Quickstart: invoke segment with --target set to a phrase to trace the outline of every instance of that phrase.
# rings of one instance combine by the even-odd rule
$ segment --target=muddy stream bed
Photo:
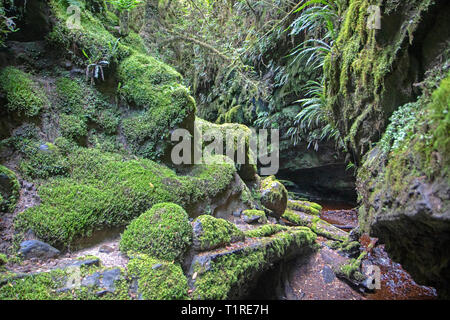
[[[437,294],[434,288],[418,285],[412,278],[402,267],[399,263],[392,261],[386,251],[383,244],[379,244],[377,238],[373,238],[364,233],[360,238],[360,242],[363,250],[367,252],[366,258],[363,261],[363,265],[373,265],[379,267],[380,271],[380,280],[381,288],[376,290],[372,293],[365,293],[364,298],[371,300],[396,300],[437,299]],[[352,208],[352,205],[343,202],[323,201],[319,202],[323,207],[320,217],[324,220],[346,231],[350,231],[358,225],[358,220],[357,211]]]

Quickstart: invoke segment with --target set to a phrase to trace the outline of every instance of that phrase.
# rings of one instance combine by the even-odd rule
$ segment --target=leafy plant
[[[105,56],[101,51],[97,50],[90,56],[82,49],[83,54],[87,59],[87,65],[85,75],[86,73],[86,81],[91,81],[91,84],[94,84],[95,80],[101,78],[104,82],[104,73],[103,68],[110,65],[110,59],[116,55],[118,48],[118,44],[121,38],[118,38],[115,42],[111,43],[112,42],[108,43],[109,47],[108,53]]]

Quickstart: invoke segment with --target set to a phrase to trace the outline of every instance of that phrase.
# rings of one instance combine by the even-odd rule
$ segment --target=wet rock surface
[[[26,240],[28,241],[23,241],[20,245],[19,253],[24,259],[28,259],[37,258],[43,260],[53,258],[59,255],[60,251],[46,243],[36,240]]]

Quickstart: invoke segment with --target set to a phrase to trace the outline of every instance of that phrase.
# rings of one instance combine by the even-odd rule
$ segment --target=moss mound
[[[193,243],[196,250],[209,250],[229,244],[229,243],[239,241],[244,239],[244,235],[242,231],[237,228],[234,224],[223,219],[218,219],[209,215],[202,215],[195,219],[193,223],[194,235]]]
[[[0,71],[0,91],[5,94],[8,102],[6,106],[9,112],[17,112],[21,115],[32,117],[37,115],[45,105],[47,101],[46,95],[42,90],[37,83],[34,82],[30,74],[26,73],[21,70],[14,67],[6,67]]]
[[[260,223],[266,223],[267,221],[266,215],[264,211],[262,210],[250,209],[248,210],[244,210],[242,213],[243,218],[244,216],[244,221],[248,222],[252,222],[254,221]]]
[[[176,264],[150,257],[144,254],[140,254],[133,257],[133,258],[128,265],[128,269],[130,276],[137,278],[138,284],[138,292],[144,300],[177,300],[188,299],[188,289],[187,280],[180,266]]]
[[[134,54],[122,62],[119,68],[119,78],[122,82],[120,92],[127,100],[131,104],[144,110],[136,112],[131,116],[123,121],[123,131],[135,154],[151,159],[160,159],[167,155],[170,145],[170,134],[174,129],[183,128],[193,133],[195,106],[195,102],[186,88],[179,84],[181,77],[174,69],[149,56]]]
[[[129,251],[141,252],[157,258],[169,261],[179,260],[192,242],[192,227],[188,220],[188,216],[185,210],[178,205],[171,203],[160,203],[155,205],[150,209],[131,222],[122,235],[120,243],[120,250],[125,253]]]
[[[17,202],[19,197],[20,185],[14,172],[4,166],[0,165],[0,212],[4,212],[8,211],[10,212],[14,211]]]

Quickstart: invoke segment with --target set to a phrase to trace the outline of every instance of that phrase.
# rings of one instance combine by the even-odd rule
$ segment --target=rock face
[[[325,61],[326,91],[333,118],[358,168],[357,189],[360,202],[359,219],[361,230],[379,238],[386,246],[388,253],[408,271],[417,282],[435,287],[442,296],[448,297],[449,277],[449,240],[450,198],[448,173],[449,163],[448,127],[449,96],[448,70],[450,57],[446,43],[450,40],[450,26],[447,17],[450,13],[450,3],[446,1],[384,1],[381,7],[381,29],[370,29],[365,25],[369,1],[351,0],[349,4],[337,39],[331,53]]]
[[[437,1],[421,0],[405,1],[387,0],[381,6],[381,29],[368,29],[367,24],[367,13],[370,5],[369,1],[351,0],[349,4],[338,38],[333,46],[332,52],[325,61],[326,91],[333,118],[349,150],[353,152],[353,161],[359,164],[363,155],[372,147],[371,143],[377,141],[386,128],[389,117],[400,106],[410,101],[414,101],[419,92],[413,84],[423,81],[423,72],[431,68],[436,57],[440,55],[449,37],[449,27],[448,23],[449,3],[444,0]]]
[[[440,86],[431,97],[424,95],[416,103],[405,106],[394,113],[387,131],[378,145],[368,153],[358,175],[357,184],[362,203],[359,213],[360,225],[364,231],[368,231],[385,243],[387,252],[411,274],[416,282],[433,286],[442,297],[449,297],[450,273],[450,203],[449,162],[450,149],[448,136],[450,131],[448,116],[450,101],[450,76],[441,81]],[[403,115],[407,112],[413,115],[408,122]]]
[[[46,243],[36,240],[28,240],[21,242],[20,247],[19,254],[25,259],[37,258],[43,260],[53,258],[59,255],[60,251]]]
[[[276,180],[274,176],[269,176],[261,181],[261,190],[260,188],[261,196],[261,204],[268,209],[272,211],[273,215],[279,218],[283,214],[287,207],[288,194],[286,189],[282,183]]]
[[[346,163],[344,155],[335,150],[335,143],[326,141],[321,143],[318,150],[316,151],[305,143],[300,143],[296,146],[292,146],[292,141],[289,140],[280,142],[280,168],[277,177],[283,180],[288,180],[296,185],[285,185],[289,190],[296,193],[301,197],[319,199],[325,195],[329,199],[352,202],[356,202],[355,179],[352,170],[346,170]]]

